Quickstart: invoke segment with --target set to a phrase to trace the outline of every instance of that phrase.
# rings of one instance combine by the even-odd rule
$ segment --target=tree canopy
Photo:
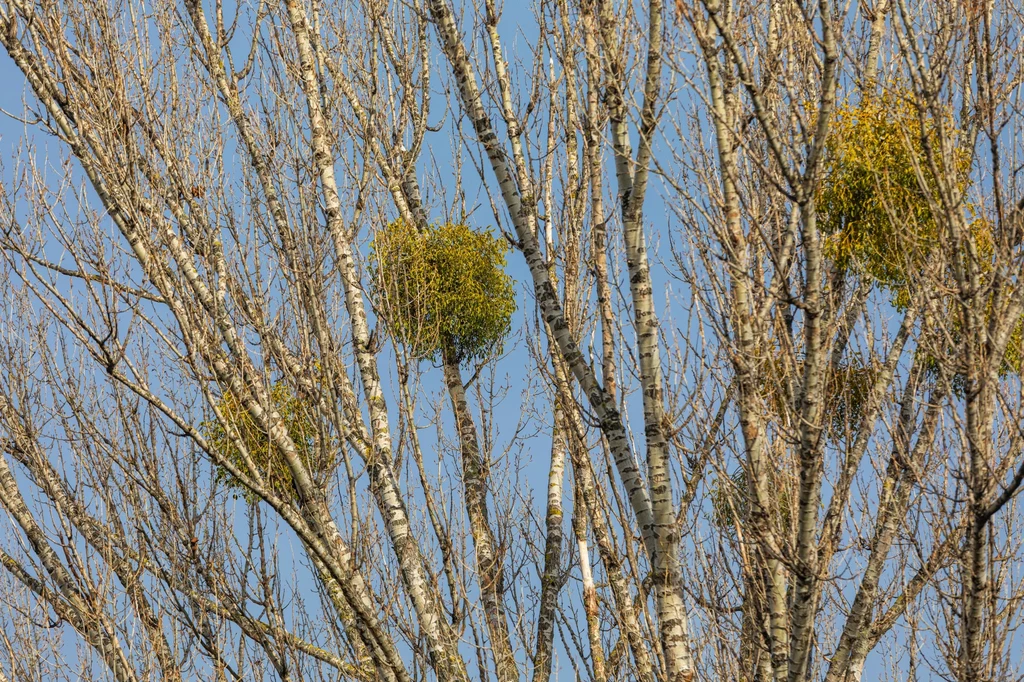
[[[1022,677],[1024,420],[1021,368],[1024,339],[1023,9],[1013,0],[677,0],[534,0],[528,4],[487,0],[0,1],[0,312],[0,681],[151,681],[585,682],[854,682],[931,679],[998,682]]]

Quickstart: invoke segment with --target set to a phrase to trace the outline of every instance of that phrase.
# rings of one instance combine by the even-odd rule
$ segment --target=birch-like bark
[[[600,83],[602,79],[601,61],[598,49],[596,18],[592,12],[582,12],[586,61],[586,116],[584,120],[585,152],[585,162],[590,201],[590,213],[595,282],[601,330],[601,379],[604,390],[614,402],[616,398],[616,367],[614,333],[615,325],[612,306],[612,294],[608,266],[608,217],[605,213],[602,157],[604,148],[601,130],[604,111],[600,104]]]
[[[474,544],[477,571],[484,613],[499,682],[514,682],[520,678],[512,647],[504,601],[503,558],[496,544],[487,509],[487,465],[480,450],[476,426],[469,408],[457,360],[445,351],[443,361],[444,377],[456,422],[462,457],[462,473],[466,509]]]
[[[412,533],[404,502],[399,492],[392,466],[392,447],[387,412],[370,337],[360,284],[348,235],[342,222],[341,205],[334,172],[334,161],[320,100],[320,85],[316,70],[308,23],[302,8],[296,0],[289,0],[286,5],[297,47],[303,88],[310,120],[311,144],[323,195],[327,222],[345,292],[345,302],[352,326],[353,344],[370,418],[373,446],[367,466],[371,479],[371,487],[400,563],[403,580],[417,612],[419,624],[429,644],[438,675],[443,680],[468,680],[468,674],[463,660],[457,650],[457,641],[439,605],[430,590],[418,544]]]
[[[873,6],[868,11],[868,17],[870,25],[869,42],[864,64],[864,76],[861,84],[862,96],[867,99],[875,96],[878,84],[877,80],[882,42],[885,34],[887,17],[892,7],[892,0],[874,0]]]
[[[0,188],[1,384],[25,372],[26,401],[43,416],[38,452],[26,453],[32,438],[0,422],[0,446],[8,466],[0,506],[16,508],[0,592],[0,619],[15,620],[0,649],[0,668],[14,678],[49,654],[65,670],[88,659],[113,680],[209,667],[214,679],[231,679],[236,659],[288,680],[324,673],[358,680],[463,682],[475,655],[480,676],[547,682],[558,664],[601,682],[626,675],[650,682],[675,678],[665,573],[701,576],[700,584],[683,586],[693,620],[692,665],[703,676],[752,682],[860,682],[868,655],[900,620],[945,637],[936,673],[965,681],[997,679],[1015,655],[1000,640],[1015,622],[1012,543],[1024,470],[1018,420],[1019,235],[1001,131],[1011,131],[1014,73],[993,49],[1016,55],[1005,3],[953,1],[949,13],[920,13],[906,0],[865,0],[847,15],[846,54],[868,55],[843,96],[868,101],[890,71],[930,131],[915,169],[941,237],[903,285],[881,286],[853,260],[837,264],[814,188],[830,101],[829,19],[824,3],[676,2],[683,24],[657,31],[663,2],[540,0],[537,41],[503,45],[498,0],[330,5],[318,0],[259,1],[237,11],[197,0],[90,4],[0,0],[1,41],[31,87],[26,145]],[[423,226],[434,212],[475,224],[487,210],[526,259],[539,317],[508,350],[535,358],[534,373],[492,379],[494,403],[525,388],[519,431],[492,424],[511,469],[536,453],[539,395],[556,395],[544,519],[504,517],[529,497],[487,475],[491,449],[463,389],[453,428],[445,409],[422,412],[404,363],[364,294],[369,229],[399,218]],[[460,437],[462,465],[436,459],[413,430],[426,414],[441,441]],[[271,547],[278,536],[307,553],[296,565],[324,589],[301,592]],[[35,640],[48,608],[82,644],[77,658],[60,663],[56,630]],[[465,192],[465,169],[478,163],[501,198],[487,208]],[[67,597],[32,544],[32,520],[78,595]],[[678,266],[665,269],[665,313],[656,316],[654,233]],[[575,553],[563,547],[564,458],[571,459]],[[665,186],[670,219],[651,226],[646,183]],[[462,139],[467,119],[480,139],[454,152],[452,172],[426,159]],[[61,173],[33,147],[34,130],[59,142]],[[317,434],[296,436],[293,405],[281,406],[280,392],[297,401]],[[911,297],[902,324],[884,302],[891,288]],[[703,89],[688,57],[694,34],[708,71]],[[904,369],[927,362],[919,387],[904,386]],[[227,518],[252,521],[247,548]],[[921,559],[894,550],[908,532]],[[439,90],[437,56],[454,77]],[[625,272],[611,273],[621,234]],[[844,432],[830,404],[853,414]],[[615,208],[604,200],[608,180],[617,183]],[[928,314],[950,320],[944,338]],[[939,593],[943,610],[918,609]],[[288,470],[268,469],[265,449]],[[941,382],[958,387],[940,401]],[[540,603],[520,601],[535,587]]]
[[[818,2],[823,58],[823,69],[818,112],[801,188],[800,216],[805,257],[804,292],[804,375],[800,405],[799,482],[796,551],[797,564],[791,611],[789,671],[789,682],[800,682],[806,678],[814,639],[814,621],[819,595],[819,583],[816,543],[824,459],[823,416],[827,347],[824,327],[826,307],[822,286],[824,260],[814,193],[818,180],[818,165],[823,151],[830,118],[835,102],[839,53],[833,28],[832,7],[826,0]]]
[[[694,674],[692,658],[689,651],[689,624],[681,589],[678,562],[679,541],[676,528],[665,425],[665,417],[658,317],[655,311],[649,261],[643,223],[648,171],[656,129],[662,78],[663,3],[659,0],[649,2],[646,66],[636,160],[632,158],[624,98],[625,78],[615,56],[620,51],[613,46],[608,91],[612,148],[614,153],[636,335],[643,401],[648,481],[652,506],[655,546],[651,559],[662,642],[669,680],[690,680]],[[608,3],[602,3],[601,22],[606,43],[611,41],[614,33]]]
[[[719,37],[716,24],[695,25],[704,56],[710,90],[722,194],[725,231],[723,241],[727,248],[731,294],[730,318],[736,345],[732,358],[738,389],[738,407],[746,457],[747,493],[751,508],[749,512],[750,531],[754,540],[763,541],[771,531],[768,524],[770,501],[766,440],[762,421],[761,390],[755,369],[759,354],[753,318],[754,306],[751,298],[747,246],[741,220],[740,201],[735,179],[738,175],[735,98],[727,88],[727,82],[715,45]],[[763,581],[767,599],[770,668],[776,682],[788,679],[788,623],[787,582],[782,562],[769,552],[763,576],[748,574],[744,597],[744,632],[754,640],[745,642],[745,651],[749,657],[742,662],[744,670],[756,669],[763,672],[759,657],[762,610],[758,605],[759,583]]]
[[[131,191],[105,179],[101,167],[111,167],[109,161],[100,156],[101,145],[93,143],[87,145],[77,141],[91,135],[84,123],[89,118],[76,116],[69,101],[62,101],[57,88],[47,81],[46,71],[33,65],[30,55],[8,34],[5,46],[26,75],[41,100],[53,114],[70,142],[70,146],[105,205],[128,240],[144,271],[164,294],[164,299],[170,303],[178,322],[187,330],[189,326],[188,317],[180,307],[176,308],[161,264],[150,253],[144,239],[135,225],[135,218],[127,207],[135,205],[147,210],[145,200],[128,201]],[[222,362],[214,361],[216,377],[227,384],[255,421],[263,427],[288,464],[310,520],[331,549],[322,559],[332,555],[337,559],[330,563],[335,578],[352,589],[358,611],[371,629],[380,632],[367,610],[369,603],[365,586],[358,574],[341,570],[339,566],[351,566],[342,540],[324,507],[278,415],[265,409],[270,402],[265,395],[255,396],[244,386],[242,379]],[[224,342],[245,367],[246,354],[236,332],[228,320],[222,301],[205,287],[179,238],[164,224],[162,232],[191,290],[213,319]],[[381,663],[400,671],[403,666],[391,642],[382,644],[389,660]],[[188,217],[172,199],[171,208],[180,223],[189,224]],[[195,23],[205,30],[205,21],[197,11]],[[157,215],[149,209],[145,217],[152,219]],[[259,382],[248,381],[248,385],[255,389]],[[205,32],[206,42],[212,44],[212,38]]]
[[[574,514],[583,512],[587,514],[611,590],[619,627],[633,657],[638,677],[642,682],[655,682],[654,671],[649,651],[641,630],[640,619],[631,594],[620,557],[613,543],[612,532],[606,520],[605,509],[586,445],[586,429],[577,409],[565,409],[566,435],[568,439],[568,449],[573,472],[575,499],[582,504],[582,508],[574,510]],[[557,355],[552,358],[554,367],[557,391],[561,395],[571,396],[570,375],[561,357]],[[596,638],[600,652],[600,636],[598,631],[592,635],[592,644]],[[597,616],[596,593],[593,613]]]
[[[586,504],[582,497],[582,491],[579,486],[574,486],[574,500],[572,526],[578,547],[585,614],[587,621],[588,642],[590,647],[592,672],[595,682],[605,682],[607,678],[605,662],[606,658],[601,637],[601,622],[597,591],[592,572],[589,547],[587,539],[587,513]]]
[[[541,309],[563,357],[576,376],[598,414],[634,511],[640,524],[648,555],[655,569],[668,577],[657,583],[661,635],[667,655],[670,679],[688,680],[693,676],[692,663],[689,656],[686,614],[673,565],[676,558],[668,552],[659,552],[659,542],[670,544],[675,528],[670,489],[658,487],[659,493],[670,502],[662,514],[667,533],[659,534],[648,491],[628,447],[621,421],[612,399],[597,382],[591,367],[584,362],[567,324],[550,276],[542,267],[544,261],[536,240],[535,211],[532,194],[527,201],[518,193],[531,184],[518,138],[518,125],[511,110],[508,76],[498,42],[493,4],[489,2],[486,25],[492,48],[505,121],[508,126],[515,171],[509,168],[501,152],[489,118],[483,108],[473,72],[446,2],[439,0],[430,4],[446,54],[455,71],[460,95],[496,175],[533,277],[535,290]],[[654,25],[660,30],[660,4],[655,11]],[[656,455],[653,461],[658,466],[667,462]],[[652,92],[651,117],[655,98]],[[660,55],[655,64],[660,66]]]
[[[991,549],[988,525],[989,518],[985,516],[991,484],[992,458],[990,433],[992,428],[993,396],[985,354],[981,349],[989,344],[980,341],[984,332],[976,336],[971,332],[977,333],[987,326],[976,311],[972,310],[964,314],[968,319],[967,329],[969,366],[967,378],[966,425],[969,461],[968,494],[968,512],[972,520],[967,535],[964,569],[961,626],[960,677],[965,682],[983,682],[988,679],[984,650],[985,625],[984,610],[989,601],[991,577],[989,573],[989,557]]]
[[[536,642],[533,660],[533,682],[547,682],[551,675],[553,659],[554,629],[557,612],[559,592],[564,581],[562,572],[563,528],[563,510],[562,506],[566,443],[563,409],[556,398],[552,426],[552,442],[547,489],[547,498],[545,518],[545,530],[544,561],[541,576],[541,593],[538,608]]]
[[[197,5],[190,8],[193,13],[193,24],[208,55],[207,64],[213,74],[240,136],[246,145],[250,160],[259,178],[273,217],[287,251],[291,241],[286,218],[268,167],[252,133],[252,126],[235,89],[230,82],[222,60],[218,56],[202,7]],[[346,585],[347,580],[352,580],[356,604],[335,603],[343,622],[347,608],[357,605],[363,621],[371,604],[367,587],[358,572],[351,572],[353,563],[344,542],[325,509],[316,515],[315,524],[327,532],[326,544],[339,554],[339,565],[347,567],[348,578],[343,578],[334,568],[333,575],[340,585]],[[377,646],[370,646],[372,652],[385,652],[387,657],[376,662],[389,668],[400,678],[407,676],[391,641],[378,642]],[[322,116],[319,112],[319,100],[313,97],[310,117],[320,116],[317,141],[321,148],[325,145]],[[312,68],[312,50],[308,42],[308,36],[304,35],[307,61],[304,76],[315,78],[310,72]],[[294,451],[294,444],[288,445],[289,438],[282,438],[281,427],[270,432],[286,450]],[[371,623],[360,626],[367,627],[370,641],[381,638],[384,634]],[[352,303],[361,311],[361,301],[357,292]],[[258,424],[265,421],[263,414],[253,414]],[[318,157],[317,162],[330,157],[329,150]],[[307,496],[314,495],[311,484],[306,488]],[[328,594],[335,598],[339,593],[328,588]],[[332,170],[329,174],[330,186],[334,187]],[[308,478],[308,474],[300,473],[297,479]],[[339,209],[336,190],[334,208]],[[363,312],[363,330],[365,335],[365,316]],[[341,214],[334,212],[336,222]],[[298,461],[294,457],[290,463],[294,465]],[[322,319],[322,315],[315,315],[314,319]]]
[[[462,105],[486,154],[496,178],[519,241],[518,245],[525,258],[531,274],[535,294],[545,322],[549,325],[562,357],[576,378],[597,415],[642,534],[649,555],[653,555],[656,546],[650,498],[647,487],[634,458],[620,414],[613,401],[598,382],[592,368],[586,361],[567,326],[558,295],[549,277],[545,261],[537,240],[535,203],[532,196],[523,197],[514,172],[508,163],[483,104],[477,80],[451,11],[445,0],[430,0],[429,5],[444,53],[453,70]]]
[[[340,205],[332,167],[333,163],[320,104],[313,54],[304,17],[295,3],[288,6],[299,49],[302,81],[310,117],[314,156],[326,199],[329,228],[334,239],[339,262],[349,267],[343,269],[347,303],[353,320],[353,333],[357,335],[357,357],[360,357],[358,338],[360,331],[364,339],[369,338],[358,283],[352,284],[354,279],[350,248],[341,225]],[[343,540],[299,458],[278,414],[269,424],[258,403],[242,400],[258,424],[266,424],[271,439],[286,457],[303,499],[307,502],[310,519],[327,546],[339,553],[340,566],[353,566]],[[377,487],[378,503],[392,513],[384,515],[396,549],[403,561],[403,576],[412,587],[413,600],[426,616],[420,623],[428,633],[441,637],[433,623],[444,622],[431,612],[428,595],[417,548],[412,543],[401,502],[392,484]],[[381,472],[377,480],[393,481],[383,460],[390,460],[390,435],[387,430],[386,413],[382,418],[380,406],[383,400],[372,401],[373,387],[380,393],[372,357],[364,351],[368,344],[364,341],[361,367],[369,365],[370,389],[364,384],[364,390],[371,398],[371,422],[375,440],[371,472]],[[202,8],[193,5],[194,24],[209,55],[216,53]],[[220,62],[220,69],[215,72],[222,91],[241,114],[241,108]],[[370,602],[365,584],[361,579],[353,585],[364,617]],[[441,646],[437,659],[443,670],[459,658],[443,653],[454,644]],[[382,645],[388,653],[389,665],[404,674],[392,644]],[[246,118],[235,115],[234,120],[244,139],[246,135]],[[346,580],[336,573],[335,578],[342,584]],[[254,149],[254,157],[261,154]],[[381,426],[384,431],[381,443]]]

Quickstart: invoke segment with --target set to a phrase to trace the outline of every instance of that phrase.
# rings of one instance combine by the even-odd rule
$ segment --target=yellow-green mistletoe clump
[[[256,424],[247,410],[232,393],[226,392],[216,407],[236,433],[252,461],[262,474],[269,487],[278,495],[287,499],[296,497],[291,471],[280,451],[271,441],[268,433]],[[327,448],[317,448],[317,427],[311,414],[301,400],[282,383],[275,383],[269,391],[274,407],[287,427],[289,436],[296,447],[299,458],[314,477],[323,477],[333,469],[334,459]],[[242,452],[219,420],[213,419],[203,422],[201,428],[215,452],[243,471],[248,471]],[[242,488],[241,484],[225,469],[218,467],[217,476],[233,488]]]
[[[932,202],[938,202],[937,186],[930,171],[923,143],[926,138],[935,150],[940,147],[934,123],[922,122],[915,105],[897,91],[894,96],[884,99],[867,99],[855,106],[839,106],[826,145],[823,178],[816,198],[823,233],[827,235],[826,255],[842,268],[858,267],[864,273],[895,292],[899,303],[910,273],[918,270],[939,240],[941,228],[931,210]],[[956,158],[954,172],[965,188],[971,159],[962,153]]]
[[[936,180],[932,174],[923,142],[939,151],[938,121],[921,117],[909,94],[896,90],[891,98],[862,100],[858,105],[839,106],[826,143],[822,181],[816,196],[822,231],[826,236],[826,256],[842,269],[857,269],[894,293],[893,304],[902,309],[909,303],[908,285],[914,272],[919,272],[944,242],[941,225],[930,208],[941,204]],[[982,217],[972,217],[967,226],[981,272],[991,272],[995,262],[994,223]],[[1013,329],[1000,370],[1001,375],[1020,373],[1024,362],[1024,321]],[[951,171],[962,195],[970,188],[970,152],[957,146]],[[945,301],[950,310],[949,333],[959,343],[961,323],[951,301]],[[857,381],[848,386],[855,395],[866,390]],[[943,122],[947,131],[954,131],[951,115]],[[975,206],[965,202],[962,209],[973,215]],[[963,380],[959,373],[954,375],[954,387]]]
[[[393,337],[405,346],[416,360],[443,357],[460,362],[481,359],[498,350],[509,330],[512,316],[516,308],[513,280],[504,271],[508,245],[488,232],[477,232],[465,224],[448,222],[429,226],[421,230],[403,220],[396,220],[378,232],[371,246],[372,282],[379,313]]]

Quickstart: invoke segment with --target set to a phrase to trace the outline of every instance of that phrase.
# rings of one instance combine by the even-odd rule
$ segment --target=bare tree
[[[916,679],[929,673],[965,682],[1020,678],[1022,441],[1024,344],[1022,266],[1020,9],[1013,2],[872,0],[800,2],[541,0],[533,4],[295,0],[78,3],[12,0],[0,4],[0,40],[25,86],[22,142],[5,162],[0,193],[3,312],[0,367],[1,679],[490,680],[808,680]]]

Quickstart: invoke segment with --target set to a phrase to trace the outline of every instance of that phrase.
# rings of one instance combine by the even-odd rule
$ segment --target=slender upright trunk
[[[574,486],[575,494],[572,524],[573,532],[578,546],[583,594],[583,604],[587,621],[587,631],[591,654],[592,670],[595,682],[605,682],[607,675],[605,668],[605,656],[601,636],[601,623],[597,591],[592,572],[587,536],[587,514],[586,503],[582,498],[582,492],[578,486]]]
[[[539,604],[533,678],[533,682],[547,682],[551,675],[554,629],[558,597],[562,583],[563,510],[562,505],[566,439],[563,427],[564,419],[560,401],[556,399],[552,427],[552,443],[547,490],[546,531],[544,562],[541,580],[541,595]]]
[[[662,642],[669,680],[690,680],[694,673],[689,647],[688,617],[682,594],[678,561],[679,541],[671,483],[663,397],[663,380],[660,353],[659,322],[655,309],[644,225],[644,206],[653,139],[655,135],[662,77],[662,1],[652,0],[649,4],[646,67],[637,156],[632,158],[624,96],[624,70],[618,60],[618,46],[613,43],[607,19],[608,3],[602,5],[602,21],[605,25],[605,43],[611,54],[608,61],[612,64],[609,92],[610,132],[615,159],[631,296],[637,337],[637,354],[641,377],[647,456],[648,479],[653,515],[654,548],[649,548]]]
[[[512,649],[504,603],[503,556],[496,546],[487,508],[488,471],[479,446],[476,426],[469,407],[457,359],[446,350],[443,354],[444,375],[455,418],[460,440],[465,507],[469,519],[475,550],[475,557],[484,612],[499,682],[518,682],[519,674]]]

